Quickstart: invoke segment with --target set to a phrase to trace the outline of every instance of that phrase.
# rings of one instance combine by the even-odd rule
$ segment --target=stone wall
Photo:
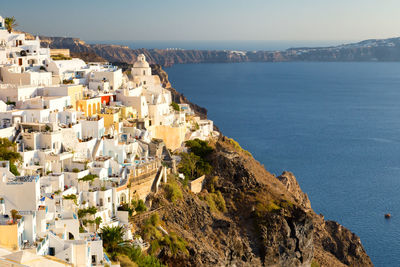
[[[202,176],[190,182],[189,185],[190,190],[195,193],[200,193],[202,191],[204,183],[205,175]]]
[[[135,199],[139,198],[140,199],[145,200],[148,195],[151,191],[152,190],[152,186],[156,177],[157,171],[154,172],[154,173],[147,175],[144,177],[139,179],[135,178],[131,180],[131,184],[129,189],[130,199]]]

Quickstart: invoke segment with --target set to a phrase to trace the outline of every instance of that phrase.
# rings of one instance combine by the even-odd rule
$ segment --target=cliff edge
[[[155,194],[152,199],[152,209],[157,210],[165,228],[180,235],[187,243],[187,253],[173,253],[167,248],[162,249],[157,256],[170,266],[311,266],[365,266],[372,266],[372,262],[366,253],[358,237],[347,229],[335,222],[325,220],[314,212],[306,194],[302,192],[293,174],[286,171],[277,178],[269,172],[247,152],[242,149],[231,139],[223,136],[211,144],[213,151],[207,158],[212,162],[213,171],[206,179],[205,189],[197,195],[192,193],[185,187],[181,187],[183,194],[182,198],[174,202],[169,202],[163,193]],[[220,195],[224,199],[218,198],[224,203],[225,209],[215,209],[208,199]]]

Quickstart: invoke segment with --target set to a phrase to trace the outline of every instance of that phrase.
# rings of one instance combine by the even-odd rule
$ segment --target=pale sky
[[[400,0],[201,0],[197,1],[185,0],[33,0],[0,0],[0,16],[15,16],[19,24],[19,29],[36,34],[51,36],[59,36],[78,37],[85,40],[230,40],[360,40],[374,38],[384,38],[400,36]]]

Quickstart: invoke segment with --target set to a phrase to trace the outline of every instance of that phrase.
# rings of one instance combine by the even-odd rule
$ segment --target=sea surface
[[[267,51],[284,50],[295,47],[316,47],[338,45],[351,42],[351,41],[340,40],[340,41],[335,40],[321,41],[248,41],[174,41],[118,41],[114,40],[110,41],[90,41],[89,39],[88,43],[93,44],[117,44],[127,46],[132,49],[146,48],[147,49],[178,49],[193,50],[191,49],[200,50],[229,50],[252,51]]]
[[[192,101],[207,108],[209,116],[226,136],[234,138],[271,172],[279,175],[285,170],[292,171],[296,176],[303,190],[309,195],[313,209],[318,213],[322,213],[326,219],[338,221],[359,236],[367,252],[376,266],[400,266],[400,63],[236,63],[234,64],[207,64],[175,65],[167,70],[172,85]],[[384,218],[384,213],[391,213],[393,217],[389,220]]]

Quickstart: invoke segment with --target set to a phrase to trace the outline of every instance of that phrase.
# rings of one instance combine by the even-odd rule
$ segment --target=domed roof
[[[148,68],[150,67],[148,62],[147,62],[144,54],[140,54],[139,56],[138,54],[137,60],[133,65],[134,68]]]

